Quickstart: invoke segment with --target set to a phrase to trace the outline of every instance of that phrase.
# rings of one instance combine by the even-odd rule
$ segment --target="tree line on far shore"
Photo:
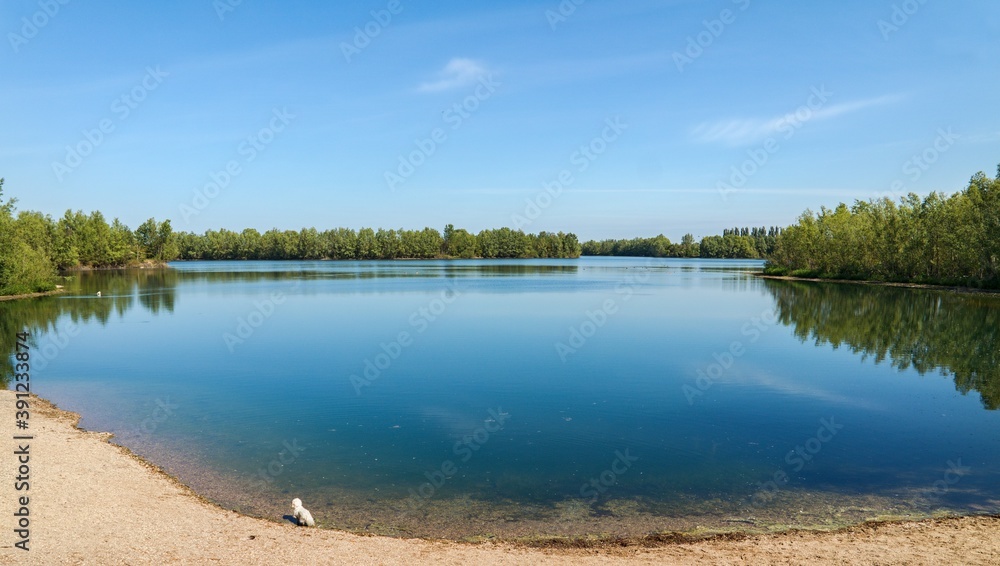
[[[782,229],[778,227],[746,227],[738,228],[724,229],[722,235],[705,236],[698,242],[691,233],[684,234],[680,243],[672,243],[662,234],[652,238],[614,239],[585,242],[582,247],[582,255],[593,256],[620,256],[727,259],[756,259],[769,257],[773,251],[776,240]]]
[[[3,182],[0,178],[0,295],[17,295],[54,290],[57,272],[83,268],[114,268],[135,266],[149,261],[160,262],[175,260],[352,260],[462,258],[578,258],[582,252],[576,234],[544,232],[530,234],[508,228],[482,230],[477,235],[449,224],[442,233],[432,227],[419,230],[363,228],[359,230],[340,228],[320,232],[314,228],[305,228],[299,231],[274,229],[261,233],[252,228],[240,231],[210,230],[201,235],[185,232],[175,233],[169,220],[159,222],[152,218],[133,230],[116,218],[109,224],[101,212],[68,211],[58,219],[32,211],[15,212],[15,199],[3,202]]]
[[[993,288],[1000,288],[1000,166],[997,179],[980,172],[973,176],[966,188],[949,196],[934,191],[923,199],[912,193],[896,202],[888,198],[857,201],[850,207],[842,203],[833,209],[823,207],[817,215],[807,209],[796,224],[783,230],[777,239],[766,273],[791,276],[928,283]]]
[[[299,231],[273,229],[262,233],[252,228],[238,232],[224,229],[207,231],[201,235],[183,232],[176,235],[177,259],[190,260],[366,260],[458,258],[575,258],[580,256],[580,245],[575,234],[544,232],[529,234],[507,228],[483,230],[476,234],[449,224],[442,233],[432,227],[419,230],[362,228],[358,230],[339,228],[320,232],[314,228],[305,228]]]
[[[997,179],[978,172],[965,189],[950,196],[935,192],[922,199],[912,193],[896,202],[886,197],[803,213],[796,224],[786,228],[771,227],[733,228],[697,241],[688,233],[677,244],[664,237],[579,242],[575,234],[543,232],[530,234],[508,228],[481,231],[477,234],[448,225],[443,234],[432,228],[420,230],[350,229],[255,230],[210,230],[202,234],[174,233],[169,220],[158,222],[152,217],[134,230],[115,219],[109,224],[100,212],[68,211],[59,219],[26,210],[15,215],[14,200],[3,202],[3,182],[0,178],[0,296],[53,290],[55,272],[77,268],[126,267],[148,261],[193,260],[222,260],[498,258],[575,258],[581,255],[701,258],[767,258],[765,273],[791,276],[913,282],[1000,288],[1000,166]]]

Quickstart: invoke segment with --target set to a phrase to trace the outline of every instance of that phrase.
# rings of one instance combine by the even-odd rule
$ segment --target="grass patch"
[[[793,277],[804,278],[821,278],[822,274],[819,270],[811,269],[798,269],[798,270],[789,271],[788,275]]]

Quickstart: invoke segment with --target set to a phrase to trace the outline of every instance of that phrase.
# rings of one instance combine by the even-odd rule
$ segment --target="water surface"
[[[243,512],[280,519],[299,496],[323,526],[387,533],[447,537],[612,534],[635,536],[666,530],[761,528],[777,525],[837,525],[885,515],[920,516],[940,512],[993,513],[1000,512],[1000,301],[996,297],[924,290],[761,280],[753,275],[760,262],[586,258],[579,260],[336,262],[191,262],[167,270],[82,273],[60,297],[0,304],[5,341],[20,327],[31,328],[35,339],[33,391],[82,416],[82,427],[115,432],[117,441],[165,468],[211,499]]]

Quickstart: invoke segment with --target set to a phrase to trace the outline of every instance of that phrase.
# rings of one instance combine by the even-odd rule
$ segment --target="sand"
[[[118,446],[108,443],[109,435],[76,429],[78,416],[57,409],[36,398],[31,399],[29,462],[30,491],[15,491],[16,462],[15,399],[12,391],[0,391],[0,489],[5,490],[0,500],[0,564],[574,564],[1000,564],[1000,517],[943,518],[914,522],[868,524],[832,532],[802,532],[730,537],[649,547],[628,546],[579,549],[538,549],[499,543],[476,544],[355,535],[337,531],[296,527],[279,517],[272,521],[242,516],[205,501],[167,475]],[[27,552],[14,547],[19,495],[29,494],[30,534]]]

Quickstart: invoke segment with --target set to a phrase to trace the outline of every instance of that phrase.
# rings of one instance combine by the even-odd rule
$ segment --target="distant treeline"
[[[781,232],[766,272],[771,274],[813,277],[913,282],[1000,288],[1000,166],[997,179],[980,172],[973,176],[967,188],[950,196],[935,192],[922,199],[911,192],[897,204],[889,198],[856,202],[850,207],[842,203],[834,209],[821,208],[819,215],[807,210],[799,218],[798,223]]]
[[[3,201],[3,182],[0,178],[0,295],[14,295],[53,290],[56,272],[80,268],[104,268],[127,267],[149,261],[194,260],[292,260],[333,259],[343,260],[457,258],[576,258],[580,256],[581,247],[575,234],[542,232],[530,234],[505,228],[481,231],[476,235],[448,224],[443,234],[432,228],[417,230],[352,229],[340,228],[321,232],[312,227],[298,231],[272,229],[261,234],[255,229],[207,231],[202,235],[173,231],[169,220],[158,222],[152,218],[133,230],[116,219],[109,224],[100,212],[68,211],[58,220],[38,212],[25,211],[15,214],[15,200]]]
[[[345,260],[461,258],[578,258],[581,252],[580,245],[575,234],[542,232],[530,234],[505,228],[481,231],[475,234],[448,224],[443,234],[432,228],[418,230],[362,228],[358,230],[339,228],[321,232],[312,227],[298,231],[274,229],[261,233],[252,228],[237,232],[224,229],[218,231],[210,230],[200,235],[183,232],[176,235],[178,259],[189,260],[317,260],[322,259]]]
[[[680,243],[672,243],[662,234],[652,238],[639,238],[614,240],[592,241],[585,242],[582,247],[582,255],[591,256],[630,256],[651,257],[752,259],[769,257],[773,251],[777,237],[782,229],[778,227],[746,227],[742,228],[723,229],[723,234],[703,237],[698,243],[692,234],[684,235]]]
[[[923,199],[912,193],[898,203],[886,198],[821,209],[819,215],[807,210],[792,227],[733,228],[697,241],[688,233],[676,244],[664,236],[623,240],[589,241],[581,245],[574,234],[544,232],[530,234],[505,228],[481,231],[476,235],[448,224],[443,234],[435,230],[335,229],[269,230],[262,234],[253,229],[208,231],[203,234],[174,233],[169,220],[158,222],[152,217],[134,230],[115,219],[109,224],[101,213],[67,212],[59,219],[29,211],[15,215],[14,200],[3,202],[3,182],[0,178],[0,296],[51,290],[56,271],[82,267],[124,267],[150,260],[225,260],[489,258],[575,258],[581,255],[699,258],[767,258],[769,274],[814,277],[918,282],[1000,288],[1000,166],[997,179],[978,172],[963,191],[947,196],[935,192]]]

